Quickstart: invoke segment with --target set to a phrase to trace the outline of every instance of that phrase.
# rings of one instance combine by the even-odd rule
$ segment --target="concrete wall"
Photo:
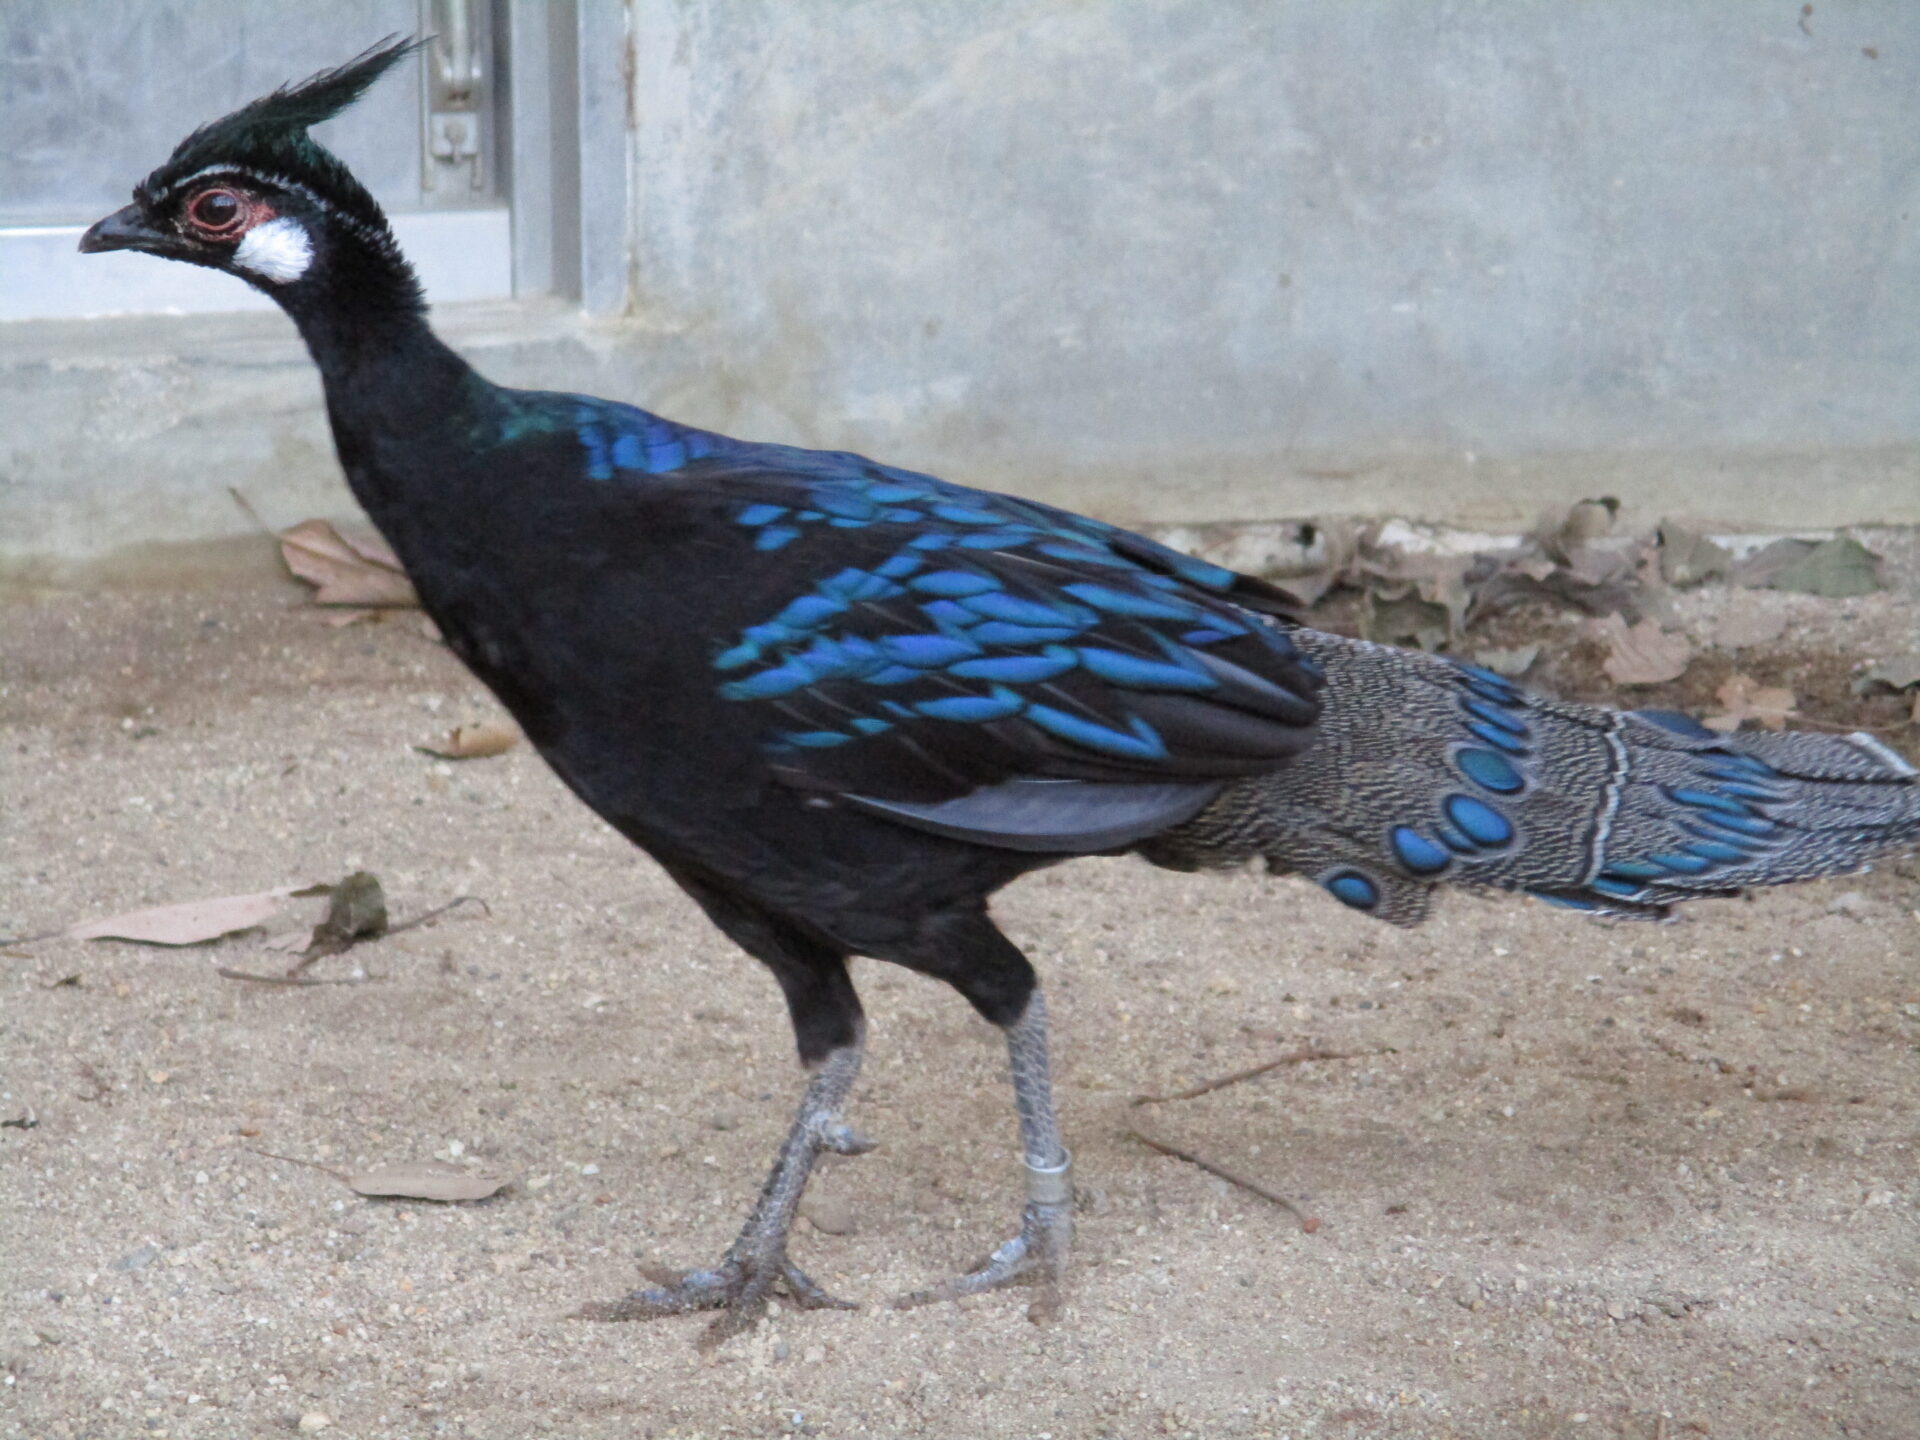
[[[1683,0],[1251,0],[1182,5],[1131,0],[935,0],[797,5],[770,0],[629,0],[625,48],[611,0],[582,0],[583,62],[631,78],[625,118],[600,105],[581,152],[627,156],[582,172],[598,206],[623,193],[628,221],[627,314],[608,321],[541,305],[444,316],[455,337],[501,380],[604,392],[749,436],[858,448],[901,463],[1138,521],[1382,511],[1516,527],[1549,503],[1609,491],[1644,511],[1769,527],[1920,518],[1920,6],[1909,0],[1687,3]],[[271,316],[0,326],[0,568],[246,530],[223,487],[237,483],[276,521],[345,510],[303,353]]]
[[[748,430],[870,448],[991,483],[1059,486],[1077,502],[1155,513],[1242,515],[1397,503],[1412,484],[1427,512],[1512,513],[1531,490],[1647,480],[1709,505],[1806,503],[1806,465],[1828,476],[1817,502],[1859,516],[1920,516],[1920,5],[1788,3],[1522,0],[1252,0],[1178,5],[1129,0],[940,0],[842,5],[634,0],[638,130],[633,152],[634,303],[646,323],[684,338],[689,363],[671,392],[679,408]]]

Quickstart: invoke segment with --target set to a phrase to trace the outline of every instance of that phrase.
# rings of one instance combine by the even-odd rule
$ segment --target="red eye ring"
[[[201,234],[215,237],[233,234],[243,227],[248,215],[249,207],[244,197],[232,189],[217,187],[198,192],[185,206],[185,216],[190,225]]]

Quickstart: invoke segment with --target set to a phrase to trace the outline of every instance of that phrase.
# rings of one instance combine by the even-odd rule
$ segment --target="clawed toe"
[[[1015,1284],[1035,1285],[1041,1292],[1032,1309],[1035,1319],[1050,1318],[1060,1307],[1059,1286],[1072,1240],[1072,1204],[1027,1204],[1020,1233],[999,1246],[983,1264],[972,1271],[894,1299],[893,1308],[906,1309],[960,1298]]]
[[[801,1309],[859,1309],[857,1304],[833,1296],[784,1255],[760,1263],[729,1259],[717,1268],[681,1272],[647,1269],[642,1272],[656,1283],[612,1302],[592,1302],[575,1311],[573,1318],[605,1322],[645,1320],[714,1309],[722,1311],[704,1334],[701,1344],[711,1346],[751,1328],[764,1314],[776,1288]]]
[[[861,1307],[856,1303],[839,1298],[828,1292],[791,1261],[784,1261],[782,1267],[782,1281],[787,1294],[802,1309],[819,1309],[856,1310]]]

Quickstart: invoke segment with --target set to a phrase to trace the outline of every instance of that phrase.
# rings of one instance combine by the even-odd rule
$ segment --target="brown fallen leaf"
[[[442,1202],[472,1201],[488,1198],[510,1183],[513,1177],[484,1169],[470,1170],[441,1161],[433,1160],[378,1166],[359,1172],[344,1172],[310,1160],[254,1148],[254,1154],[319,1171],[347,1185],[361,1195],[377,1198],[403,1198]]]
[[[1664,634],[1657,622],[1649,620],[1629,628],[1618,615],[1609,615],[1594,623],[1594,633],[1608,644],[1609,652],[1602,667],[1615,684],[1625,686],[1657,684],[1678,678],[1686,670],[1693,648],[1684,636]]]
[[[1853,679],[1852,688],[1859,695],[1894,694],[1920,686],[1920,655],[1904,655],[1875,663]]]
[[[1517,678],[1525,674],[1537,660],[1542,647],[1536,643],[1513,648],[1478,649],[1473,655],[1475,663],[1500,675],[1510,678]]]
[[[276,914],[282,901],[301,887],[288,886],[266,891],[161,906],[78,924],[61,933],[71,939],[115,939],[166,946],[196,945],[262,925]]]
[[[455,727],[444,742],[414,747],[424,752],[445,759],[487,758],[498,755],[514,747],[520,739],[520,732],[511,722],[491,721]]]
[[[1576,502],[1561,517],[1550,513],[1542,517],[1536,528],[1536,532],[1546,550],[1564,561],[1572,549],[1610,534],[1620,511],[1620,502],[1616,497],[1604,496]]]
[[[1796,561],[1773,571],[1768,582],[1771,588],[1831,598],[1850,598],[1872,593],[1883,587],[1879,571],[1881,558],[1850,537],[1841,536],[1819,543]]]
[[[1794,537],[1779,538],[1743,560],[1733,571],[1734,583],[1751,588],[1771,588],[1832,598],[1846,598],[1868,594],[1883,588],[1879,573],[1881,558],[1850,537],[1839,536],[1820,542]]]
[[[395,556],[384,542],[372,537],[349,539],[324,519],[309,519],[277,534],[285,562],[293,573],[316,587],[314,598],[316,604],[380,608],[418,607],[418,597]]]
[[[407,1198],[440,1202],[474,1201],[490,1197],[510,1182],[511,1176],[483,1170],[469,1170],[445,1162],[429,1160],[380,1166],[364,1171],[343,1174],[340,1178],[359,1194],[371,1197]]]
[[[1768,730],[1783,730],[1787,719],[1797,713],[1795,696],[1787,688],[1763,687],[1746,674],[1736,673],[1719,687],[1716,693],[1724,711],[1703,719],[1703,724],[1718,732],[1729,733],[1740,729],[1744,721],[1752,720]]]
[[[1671,519],[1663,519],[1658,527],[1659,563],[1661,574],[1668,584],[1683,587],[1696,585],[1710,579],[1726,577],[1732,570],[1732,554],[1704,534]]]
[[[1732,650],[1768,645],[1785,633],[1787,618],[1783,613],[1741,609],[1731,612],[1721,619],[1713,633],[1713,644],[1718,648]]]

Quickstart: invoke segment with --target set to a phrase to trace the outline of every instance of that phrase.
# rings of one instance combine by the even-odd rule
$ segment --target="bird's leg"
[[[705,1333],[702,1344],[713,1345],[749,1328],[761,1317],[776,1283],[802,1308],[858,1308],[829,1294],[787,1258],[787,1239],[817,1156],[824,1151],[853,1156],[874,1149],[874,1143],[851,1129],[840,1115],[861,1065],[865,1024],[856,1021],[852,1042],[830,1051],[815,1071],[778,1157],[743,1228],[717,1267],[651,1276],[662,1283],[635,1291],[618,1301],[589,1304],[577,1313],[579,1318],[613,1321],[644,1319],[705,1309],[724,1310]]]
[[[904,1308],[976,1294],[1020,1280],[1039,1285],[1043,1293],[1036,1305],[1036,1316],[1058,1309],[1058,1286],[1071,1248],[1073,1201],[1070,1154],[1062,1144],[1051,1093],[1047,1014],[1043,993],[1035,987],[1020,1018],[1007,1028],[1008,1046],[1022,1146],[1027,1198],[1019,1234],[1001,1245],[975,1270],[900,1298],[895,1304]]]

